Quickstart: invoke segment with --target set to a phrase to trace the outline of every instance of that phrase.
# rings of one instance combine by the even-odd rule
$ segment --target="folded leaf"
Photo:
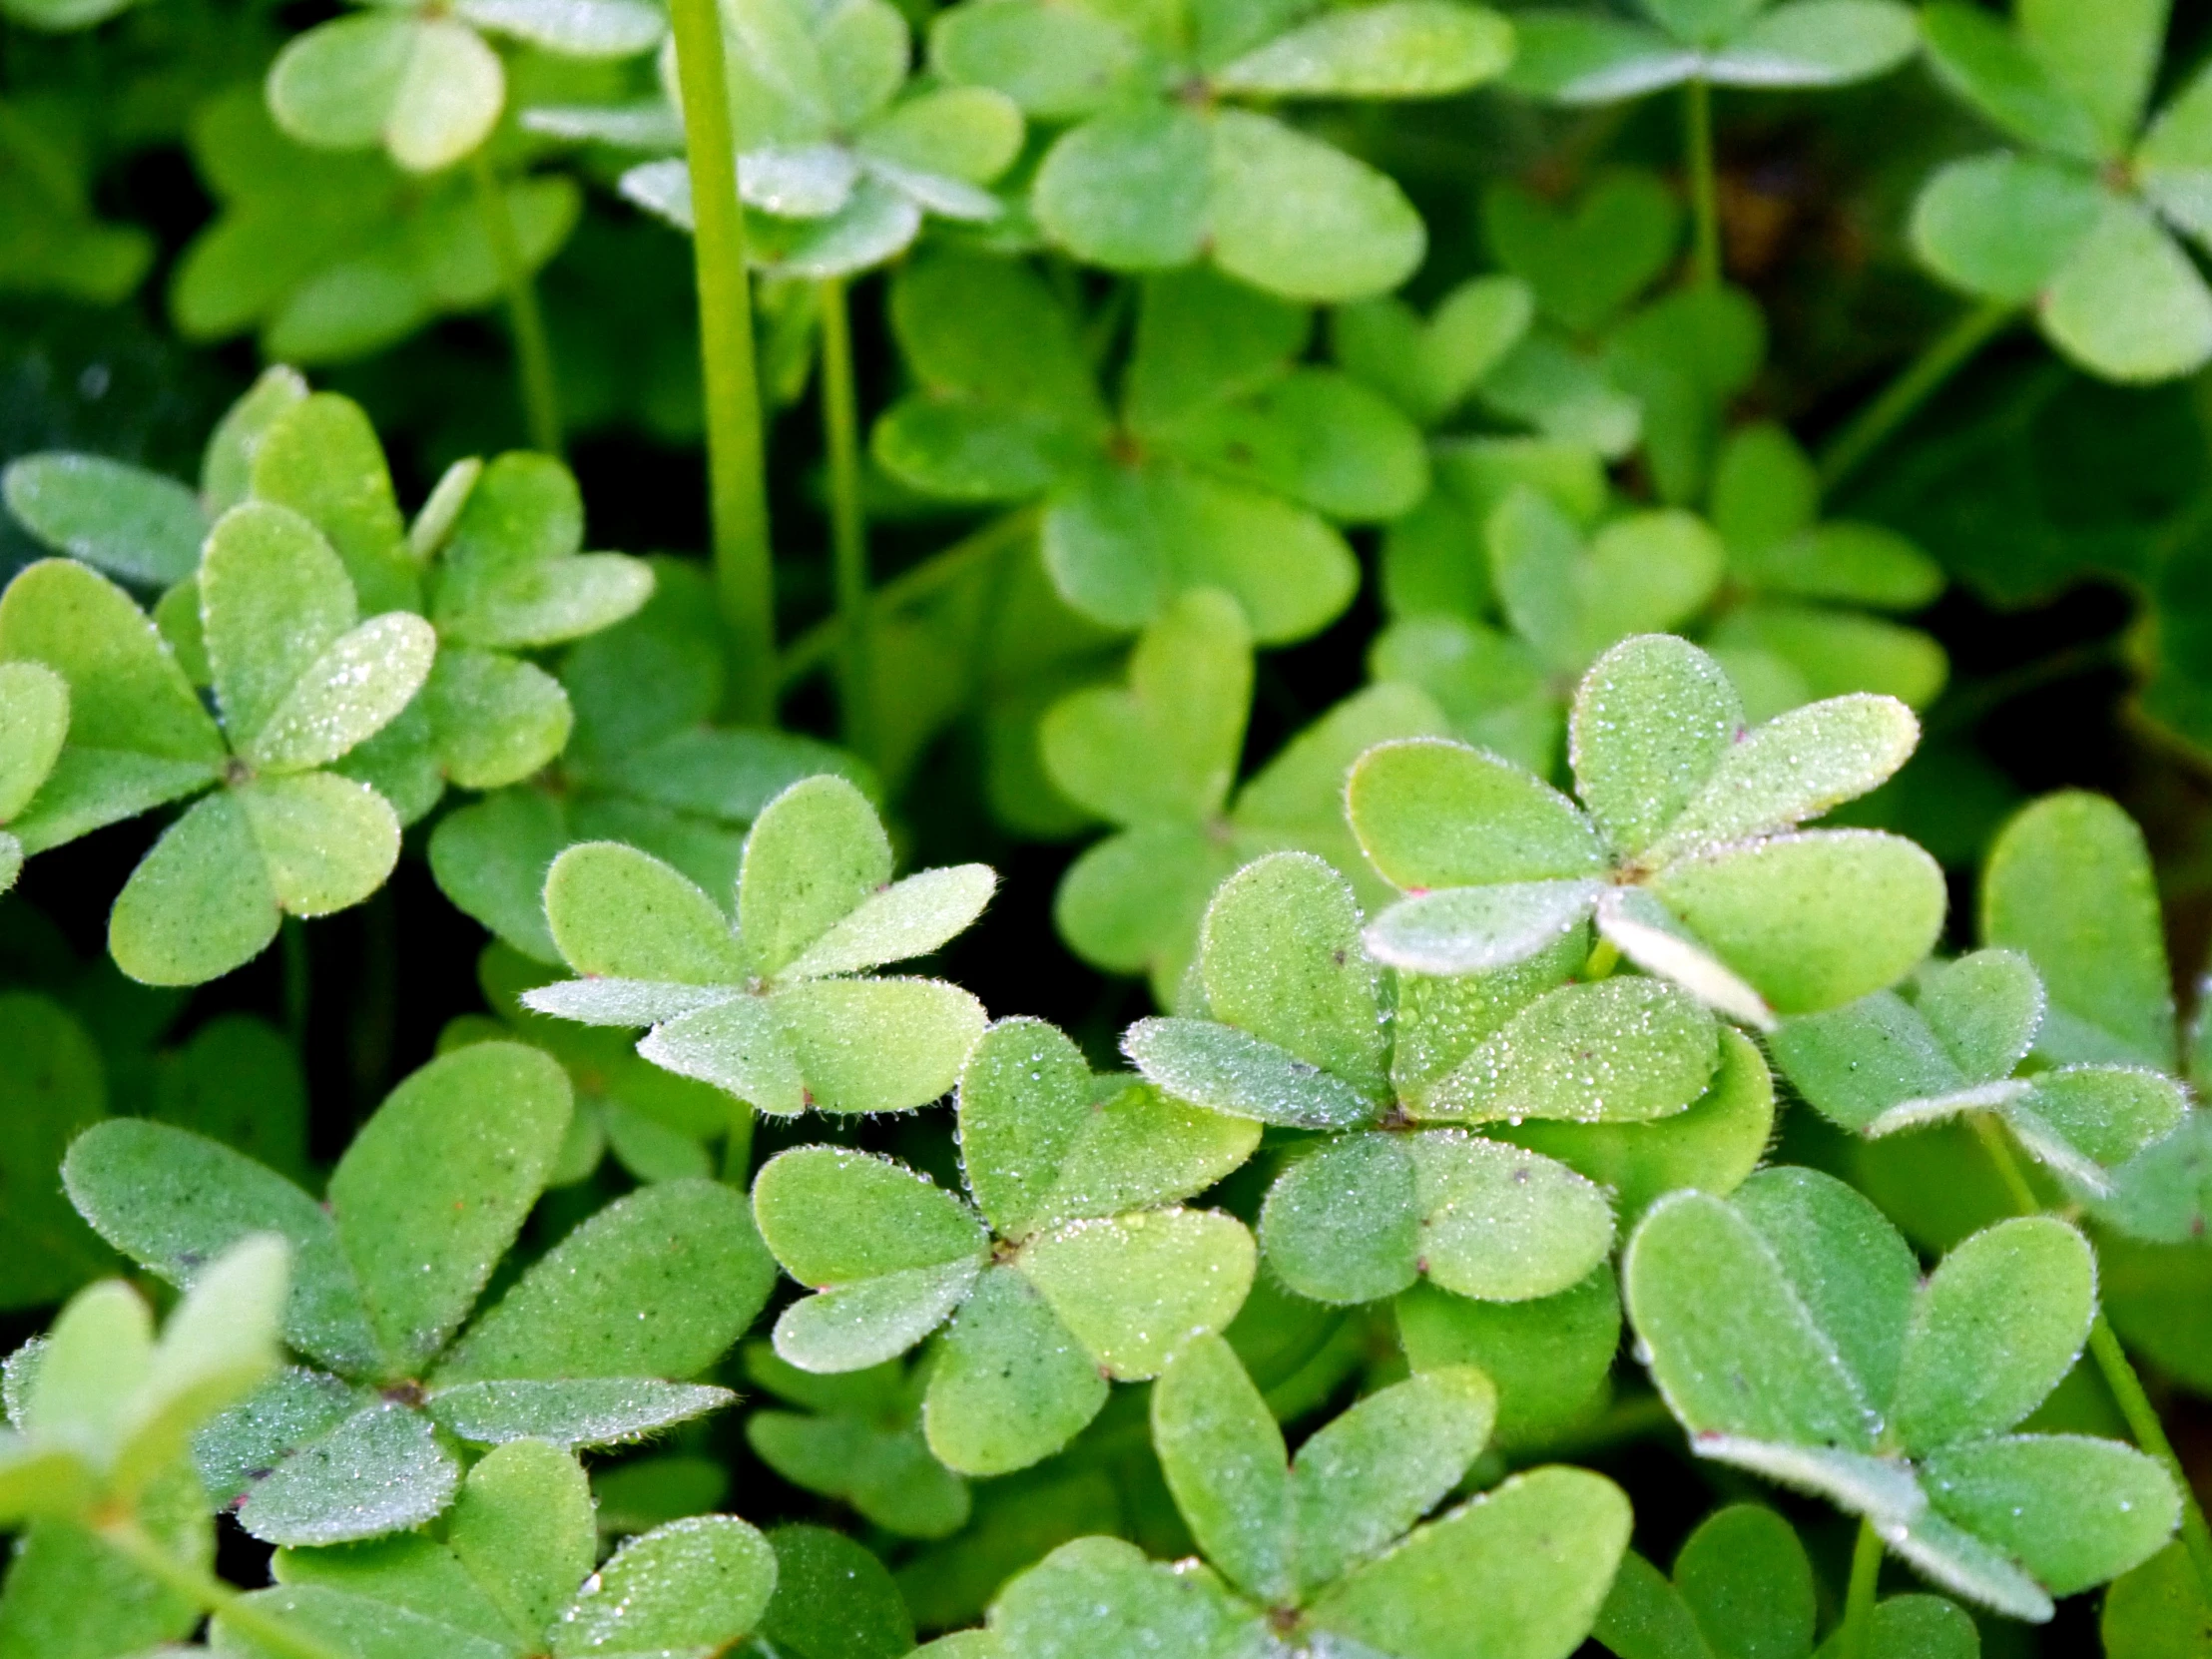
[[[794,1366],[811,1373],[841,1374],[876,1367],[904,1353],[942,1324],[967,1297],[984,1265],[978,1257],[964,1257],[953,1261],[903,1269],[827,1288],[790,1306],[778,1320],[774,1332],[775,1353]]]
[[[736,1395],[720,1387],[623,1378],[596,1380],[471,1382],[437,1389],[424,1403],[430,1419],[458,1437],[481,1445],[533,1441],[569,1448],[618,1444],[639,1440],[734,1403]]]
[[[873,893],[820,936],[783,969],[787,978],[804,978],[852,972],[929,953],[974,922],[996,887],[996,874],[985,864],[966,864],[923,871]]]
[[[1382,1102],[1362,1095],[1349,1083],[1253,1036],[1210,1020],[1148,1018],[1134,1024],[1123,1034],[1123,1048],[1146,1078],[1170,1095],[1211,1110],[1285,1127],[1346,1128],[1376,1117]]]

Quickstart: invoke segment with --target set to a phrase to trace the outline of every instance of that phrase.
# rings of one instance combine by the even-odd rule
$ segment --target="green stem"
[[[873,738],[874,713],[868,559],[859,467],[856,397],[845,284],[832,277],[820,283],[822,406],[829,462],[836,613],[840,624],[838,692],[845,746],[865,760],[876,761]]]
[[[471,170],[486,236],[504,288],[514,340],[521,399],[532,448],[558,456],[562,449],[561,424],[553,358],[533,280],[527,268],[508,203],[493,170],[485,148],[480,146],[471,159]]]
[[[1710,86],[1702,77],[1693,77],[1685,83],[1686,141],[1694,224],[1693,269],[1696,280],[1702,285],[1718,285],[1723,276]]]
[[[343,1654],[248,1599],[245,1593],[218,1578],[173,1556],[132,1520],[103,1525],[99,1534],[108,1544],[148,1575],[210,1614],[221,1616],[227,1625],[269,1651],[295,1659],[346,1659]]]
[[[1037,528],[1039,512],[1031,506],[1004,515],[882,585],[872,596],[868,609],[871,619],[894,615],[948,587]],[[777,691],[787,691],[834,659],[843,633],[843,618],[833,615],[802,634],[783,655],[777,674]]]
[[[1863,1517],[1854,1546],[1848,1591],[1835,1659],[1867,1659],[1884,1547],[1872,1521]]]
[[[1608,977],[1620,961],[1620,949],[1610,939],[1600,938],[1587,957],[1580,976],[1585,981],[1594,981]]]
[[[2133,1366],[2100,1307],[2092,1324],[2088,1346],[2092,1357],[2137,1445],[2164,1467],[2182,1499],[2181,1535],[2206,1601],[2212,1603],[2212,1532],[2190,1480]],[[1972,1114],[1973,1126],[2020,1214],[2036,1214],[2041,1210],[1997,1121],[1988,1113]]]
[[[2018,305],[1991,299],[1966,311],[1932,342],[1826,446],[1819,459],[1820,481],[1825,491],[1835,489],[1990,339],[2018,317]]]
[[[774,603],[763,431],[742,208],[738,194],[736,149],[720,17],[716,0],[672,0],[671,16],[687,139],[700,321],[713,548],[718,594],[731,649],[725,713],[742,724],[772,724],[775,670]]]

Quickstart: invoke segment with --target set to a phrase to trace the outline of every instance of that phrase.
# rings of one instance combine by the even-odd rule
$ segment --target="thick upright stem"
[[[220,1615],[230,1627],[252,1639],[258,1646],[290,1659],[346,1659],[342,1653],[251,1601],[241,1591],[197,1567],[176,1558],[132,1520],[101,1527],[101,1538],[145,1573],[211,1615]]]
[[[561,454],[562,434],[553,358],[533,280],[528,271],[508,203],[482,146],[471,159],[471,169],[486,236],[505,293],[514,340],[520,395],[531,447],[549,454]]]
[[[879,759],[874,750],[874,687],[866,530],[861,494],[856,399],[845,284],[833,277],[820,284],[822,405],[829,462],[836,613],[840,623],[838,691],[845,746],[871,763]]]
[[[1872,1521],[1862,1517],[1854,1548],[1848,1592],[1835,1659],[1867,1659],[1883,1555],[1883,1543]]]
[[[1830,442],[1819,457],[1819,474],[1823,489],[1833,490],[1864,461],[1988,341],[2018,316],[2019,307],[2007,302],[1987,301],[1961,314],[1952,325],[1936,338]]]
[[[1694,225],[1693,259],[1695,278],[1703,285],[1719,284],[1723,274],[1710,86],[1702,77],[1693,77],[1685,83],[1685,110],[1687,157]]]
[[[2133,1367],[2101,1308],[2096,1314],[2089,1336],[2089,1352],[2138,1446],[2164,1467],[2182,1499],[2181,1536],[2198,1578],[2201,1595],[2212,1606],[2212,1533],[2192,1485]],[[1987,1113],[1975,1113],[1970,1120],[2019,1214],[2035,1214],[2040,1208],[1997,1121]]]
[[[731,648],[725,714],[744,724],[765,725],[773,722],[774,649],[773,581],[766,488],[764,439],[734,132],[717,0],[672,0],[671,13],[686,131],[699,301],[713,547],[718,596]]]

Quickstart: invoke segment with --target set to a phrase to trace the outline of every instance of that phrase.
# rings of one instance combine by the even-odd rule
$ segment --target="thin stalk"
[[[2092,1324],[2088,1346],[2092,1357],[2137,1445],[2165,1468],[2182,1499],[2181,1535],[2206,1600],[2212,1602],[2212,1537],[2201,1504],[2130,1360],[2100,1307]],[[2040,1208],[1997,1121],[1988,1113],[1974,1113],[1970,1121],[2020,1214],[2036,1214]]]
[[[864,759],[874,762],[874,688],[866,531],[860,481],[856,397],[845,284],[832,277],[820,283],[822,406],[829,462],[836,613],[840,623],[838,693],[845,746]]]
[[[132,1520],[103,1525],[99,1534],[110,1545],[148,1575],[210,1614],[221,1616],[230,1627],[252,1639],[259,1646],[291,1659],[346,1659],[342,1653],[249,1600],[242,1591],[207,1572],[175,1558]]]
[[[1916,358],[1826,446],[1819,459],[1819,478],[1825,491],[1837,487],[1988,341],[2020,315],[2018,305],[1992,299],[1965,311]]]
[[[1702,285],[1718,285],[1723,275],[1710,85],[1701,77],[1694,76],[1685,83],[1685,108],[1687,159],[1694,223],[1693,270],[1696,280]]]
[[[671,19],[687,138],[708,451],[710,512],[718,596],[731,649],[725,713],[742,724],[770,725],[774,717],[775,642],[774,603],[763,430],[742,209],[738,194],[735,138],[717,0],[672,0]]]
[[[1036,529],[1040,513],[1032,506],[1003,515],[882,585],[871,597],[868,609],[872,619],[890,616],[943,590]],[[843,631],[843,619],[833,614],[800,636],[783,655],[776,678],[776,690],[785,692],[835,659]]]
[[[1600,938],[1587,957],[1580,976],[1585,981],[1594,981],[1608,977],[1620,961],[1620,950],[1610,939]]]
[[[528,271],[506,197],[501,190],[484,147],[480,146],[471,159],[471,170],[486,235],[504,289],[515,346],[520,395],[531,447],[558,456],[562,450],[561,422],[553,358],[533,280]]]
[[[1835,1659],[1866,1659],[1876,1603],[1884,1547],[1872,1521],[1862,1518],[1854,1547],[1847,1597]]]

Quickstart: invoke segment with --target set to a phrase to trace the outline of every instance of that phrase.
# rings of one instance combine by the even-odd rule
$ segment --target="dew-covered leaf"
[[[858,1113],[906,1111],[930,1103],[950,1090],[987,1021],[982,1005],[967,991],[941,980],[913,978],[814,980],[786,987],[769,998],[806,1086],[808,1103],[821,1111]],[[712,1018],[723,1010],[713,1010],[692,1019]]]
[[[241,1604],[338,1653],[368,1659],[407,1659],[434,1653],[445,1659],[503,1659],[512,1651],[506,1643],[396,1604],[311,1582],[280,1585],[251,1593]],[[218,1616],[210,1625],[210,1648],[224,1659],[283,1659],[285,1650],[258,1638],[253,1629],[239,1629],[241,1621]]]
[[[1620,642],[1594,663],[1577,688],[1569,724],[1570,758],[1579,795],[1610,845],[1620,853],[1639,854],[1673,823],[1729,754],[1744,723],[1741,702],[1720,665],[1699,649],[1672,635],[1645,635]]]
[[[1805,1099],[1843,1128],[1864,1132],[1900,1104],[1924,1105],[1957,1096],[1969,1081],[1917,1007],[1887,989],[1834,1009],[1784,1020],[1770,1036],[1774,1057]]]
[[[1523,1473],[1413,1532],[1404,1542],[1339,1580],[1320,1596],[1310,1614],[1313,1624],[1383,1652],[1427,1659],[1470,1659],[1493,1653],[1560,1659],[1574,1650],[1593,1624],[1629,1538],[1628,1499],[1610,1480],[1589,1471],[1554,1466]]]
[[[750,834],[738,892],[738,914],[745,945],[760,973],[779,973],[829,929],[890,880],[891,850],[879,821],[864,797],[846,780],[828,774],[797,782],[762,809]]]
[[[923,1425],[930,1449],[946,1466],[970,1475],[1001,1474],[1029,1466],[1059,1449],[1100,1411],[1110,1387],[1098,1366],[1018,1269],[996,1265],[986,1270],[943,1338],[924,1400]]]
[[[2141,1452],[2111,1440],[2083,1436],[2021,1434],[1969,1441],[1932,1451],[1925,1461],[1924,1480],[1933,1507],[2007,1552],[2055,1596],[2071,1595],[2115,1577],[2149,1558],[2169,1538],[2179,1514],[2178,1495],[2165,1471]]]
[[[1347,803],[1354,830],[1376,870],[1400,889],[1564,880],[1596,875],[1602,867],[1597,837],[1575,805],[1524,770],[1470,747],[1437,740],[1408,740],[1379,746],[1363,757],[1349,778]]]
[[[1902,766],[1918,742],[1920,725],[1910,709],[1895,699],[1861,694],[1802,706],[1752,730],[1722,754],[1711,775],[1652,848],[1655,857],[1675,856],[1695,848],[1793,827],[1877,788]]]
[[[1582,927],[1604,887],[1593,879],[1560,879],[1446,887],[1414,894],[1385,908],[1361,936],[1366,947],[1378,959],[1405,971],[1449,975],[1492,970],[1524,962]]]
[[[295,1348],[343,1372],[368,1372],[377,1365],[379,1348],[329,1214],[290,1182],[227,1147],[185,1130],[137,1119],[117,1119],[95,1126],[77,1139],[62,1167],[62,1178],[72,1202],[107,1242],[172,1284],[189,1288],[199,1271],[244,1237],[269,1231],[284,1238],[291,1252],[284,1336]]]
[[[2034,1408],[2078,1360],[2094,1311],[2094,1263],[2086,1242],[2070,1226],[2050,1218],[2009,1219],[1970,1237],[1946,1256],[1921,1294],[1907,1338],[1890,1421],[1907,1449],[1924,1453],[1965,1438],[2004,1432]]]
[[[973,863],[922,871],[871,894],[822,934],[782,970],[789,979],[857,972],[874,966],[927,954],[975,921],[996,887],[996,874],[986,865]]]
[[[713,1653],[726,1650],[758,1626],[778,1583],[777,1556],[767,1540],[748,1523],[729,1515],[703,1515],[678,1520],[626,1541],[593,1577],[551,1630],[551,1651],[559,1659],[591,1654]]]
[[[1670,1195],[1652,1206],[1630,1239],[1621,1264],[1625,1304],[1648,1351],[1653,1379],[1674,1413],[1696,1434],[1718,1433],[1793,1444],[1871,1449],[1870,1408],[1832,1343],[1795,1293],[1777,1257],[1750,1222],[1727,1202],[1695,1192]],[[1730,1287],[1726,1296],[1711,1294],[1715,1285]]]
[[[1278,1605],[1292,1596],[1298,1533],[1285,1442],[1268,1404],[1228,1342],[1215,1334],[1188,1341],[1153,1386],[1150,1409],[1152,1440],[1176,1506],[1208,1559],[1249,1594]]]
[[[536,1263],[462,1337],[433,1378],[435,1385],[482,1381],[695,1376],[715,1362],[757,1317],[774,1285],[774,1266],[741,1193],[714,1181],[691,1179],[655,1183],[618,1200],[578,1226]]]
[[[667,1023],[655,1027],[638,1045],[639,1055],[672,1074],[723,1089],[761,1112],[789,1116],[805,1110],[810,1100],[790,1032],[766,998],[742,993],[699,998],[699,1005],[682,1012],[670,1007]],[[648,997],[634,995],[627,989],[639,981],[586,981],[576,983],[619,987],[611,1013],[642,1012]],[[675,1002],[682,987],[651,984],[648,992],[653,1002]],[[532,1003],[556,1012],[559,1004]]]
[[[1551,1159],[1454,1130],[1425,1132],[1406,1139],[1415,1174],[1415,1206],[1420,1219],[1419,1249],[1421,1269],[1446,1290],[1487,1300],[1516,1301],[1556,1294],[1584,1278],[1609,1251],[1614,1235],[1610,1206],[1595,1186]]]
[[[1368,1121],[1378,1113],[1379,1104],[1333,1073],[1324,1071],[1277,1046],[1212,1020],[1155,1016],[1135,1022],[1122,1036],[1123,1050],[1148,1080],[1174,1097],[1211,1110],[1283,1127],[1344,1128]]]
[[[1106,1659],[1110,1655],[1150,1652],[1177,1654],[1180,1659],[1235,1659],[1259,1650],[1265,1635],[1257,1614],[1204,1566],[1187,1569],[1151,1562],[1134,1545],[1112,1537],[1083,1537],[1064,1544],[1006,1585],[991,1608],[989,1629],[1001,1653],[1023,1655],[1025,1659]]]
[[[1404,1137],[1381,1134],[1344,1136],[1291,1163],[1270,1191],[1261,1215],[1260,1236],[1271,1269],[1290,1289],[1314,1301],[1350,1307],[1390,1296],[1415,1283],[1422,1245],[1416,1171]]]
[[[2100,797],[2069,791],[2040,800],[2016,816],[1999,834],[1983,868],[1979,926],[1985,943],[2017,950],[2032,962],[2049,996],[2049,1007],[2036,1038],[2038,1051],[2055,1062],[2131,1061],[2169,1070],[2174,1062],[2173,1007],[2155,880],[2140,831],[2116,805]]]
[[[1497,1390],[1495,1436],[1499,1445],[1540,1444],[1592,1414],[1606,1396],[1608,1376],[1619,1347],[1622,1311],[1611,1267],[1602,1265],[1580,1284],[1556,1296],[1509,1304],[1478,1302],[1423,1284],[1402,1293],[1392,1305],[1399,1341],[1415,1373],[1470,1366],[1489,1378]]]
[[[461,1472],[457,1458],[440,1443],[430,1421],[418,1412],[391,1401],[370,1400],[320,1436],[300,1446],[248,1487],[236,1510],[242,1525],[253,1536],[279,1546],[324,1546],[418,1526],[446,1509],[458,1488]]]
[[[1641,1122],[1681,1113],[1704,1094],[1721,1059],[1715,1020],[1695,999],[1661,981],[1625,976],[1555,989],[1528,1005],[1422,1097],[1422,1117],[1473,1120],[1552,1118],[1583,1122]]]
[[[819,1288],[962,1260],[981,1259],[989,1233],[963,1202],[925,1177],[886,1159],[832,1147],[803,1147],[779,1154],[763,1167],[755,1182],[753,1204],[762,1237],[781,1265],[800,1283]]]
[[[774,1333],[775,1353],[793,1366],[810,1373],[840,1374],[879,1366],[908,1350],[944,1322],[969,1294],[983,1266],[978,1255],[941,1263],[902,1269],[830,1287],[791,1305],[778,1319]]]
[[[736,1396],[721,1387],[626,1378],[561,1381],[518,1381],[463,1383],[433,1391],[424,1406],[434,1422],[460,1438],[483,1445],[535,1439],[565,1448],[616,1444],[640,1440],[733,1403]]]
[[[612,842],[588,842],[570,847],[553,860],[545,881],[545,907],[554,940],[572,968],[587,975],[711,985],[744,981],[747,969],[726,917],[711,898],[669,864],[635,848]]]
[[[1917,844],[1878,831],[1838,830],[1798,832],[1668,865],[1653,879],[1651,891],[1780,1013],[1809,1012],[1846,1003],[1895,982],[1927,955],[1940,928],[1947,900],[1940,869]]]
[[[573,1099],[568,1076],[549,1055],[518,1043],[484,1043],[440,1056],[405,1079],[356,1135],[329,1181],[328,1208],[393,1375],[412,1376],[441,1348],[465,1317],[543,1190],[569,1122]]]
[[[1126,1382],[1156,1377],[1177,1348],[1195,1335],[1222,1330],[1235,1316],[1251,1287],[1257,1254],[1249,1232],[1235,1219],[1215,1212],[1172,1209],[1071,1222],[1034,1237],[1022,1247],[1017,1266],[1106,1375]]]
[[[194,492],[166,475],[92,454],[57,451],[21,455],[0,474],[0,494],[12,514],[43,543],[123,579],[164,587],[182,580],[196,569],[209,520]]]
[[[1600,890],[1594,913],[1599,934],[1633,964],[1656,976],[1672,980],[1709,1006],[1755,1028],[1766,1031],[1775,1025],[1774,1011],[1763,994],[1720,958],[1645,887],[1616,886]]]

